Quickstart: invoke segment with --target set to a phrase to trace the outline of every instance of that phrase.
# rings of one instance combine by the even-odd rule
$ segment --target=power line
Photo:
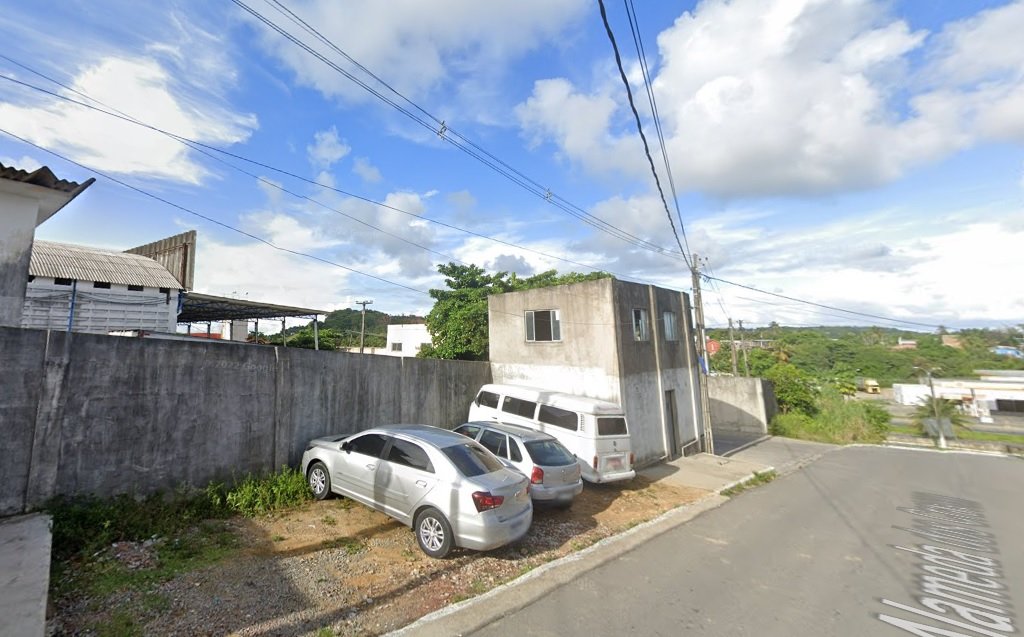
[[[642,74],[660,146],[672,197],[684,244],[687,253],[691,253],[682,217],[666,144],[652,83],[651,76],[644,49],[638,20],[633,0],[624,0],[624,2],[640,64]]]
[[[194,216],[262,243],[276,250],[294,255],[308,258],[391,285],[429,296],[427,292],[396,282],[311,254],[279,246],[264,238],[240,229],[149,192],[110,175],[73,160],[68,157],[57,152],[39,145],[4,129],[0,127],[0,132],[20,141],[25,144],[52,155],[83,170],[94,173],[106,179],[123,187]]]
[[[79,106],[143,127],[171,138],[216,161],[295,197],[307,200],[368,227],[443,257],[447,260],[465,264],[461,260],[420,245],[354,217],[305,195],[295,193],[271,181],[212,155],[208,150],[276,172],[317,187],[328,190],[414,218],[517,249],[533,253],[546,258],[593,270],[605,270],[601,267],[576,261],[479,233],[428,217],[415,214],[392,205],[315,181],[292,172],[173,133],[141,121],[59,81],[32,69],[0,53],[0,57],[24,69],[104,107],[100,108],[91,104],[85,103],[8,76],[0,74],[0,78]],[[631,278],[622,273],[608,272],[625,279]]]
[[[393,93],[438,124],[435,126],[396,102],[323,55],[241,0],[230,0],[262,23],[382,101],[441,138],[537,197],[598,230],[639,248],[670,256],[675,254],[658,245],[636,236],[592,214],[556,194],[448,126],[445,121],[433,116],[389,85],[356,61],[313,27],[286,8],[277,9],[315,38],[333,49],[388,88]]]
[[[643,131],[640,117],[634,102],[630,85],[625,73],[617,44],[607,16],[604,0],[599,0],[600,12],[605,29],[612,46],[617,67],[626,90],[628,101],[635,120],[639,134],[643,144],[644,152],[647,158],[673,234],[680,251],[689,268],[693,269],[694,265],[690,261],[677,232],[654,163],[646,137]]]
[[[738,283],[715,277],[704,275],[707,279],[719,282],[764,294],[808,305],[841,312],[848,314],[894,322],[938,329],[939,325],[894,318],[890,317],[846,309],[838,307],[797,298],[777,293],[765,291],[754,287]]]

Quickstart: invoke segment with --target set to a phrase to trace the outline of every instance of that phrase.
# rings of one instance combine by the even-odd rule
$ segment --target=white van
[[[489,384],[481,388],[469,409],[468,421],[487,421],[523,425],[552,435],[581,460],[582,477],[589,482],[600,483],[632,479],[635,475],[633,468],[634,459],[626,419],[621,407],[612,403],[580,396],[552,392],[542,389],[513,385]]]

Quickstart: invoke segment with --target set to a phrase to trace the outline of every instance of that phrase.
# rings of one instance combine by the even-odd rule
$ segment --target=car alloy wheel
[[[308,483],[315,499],[322,500],[326,498],[330,493],[330,479],[328,471],[325,465],[321,462],[317,461],[312,464],[308,473]]]
[[[415,521],[415,530],[418,543],[422,551],[433,558],[443,558],[449,553],[452,547],[452,531],[450,525],[442,514],[435,509],[426,509],[419,514]]]

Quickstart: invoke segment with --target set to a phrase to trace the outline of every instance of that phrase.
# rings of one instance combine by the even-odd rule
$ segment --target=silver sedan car
[[[315,497],[321,500],[333,493],[349,497],[413,527],[420,548],[430,557],[443,558],[456,546],[478,550],[489,550],[516,541],[526,533],[531,525],[533,512],[528,480],[518,472],[507,468],[481,445],[451,431],[425,425],[387,425],[366,430],[352,436],[330,436],[312,440],[303,454],[301,468]]]
[[[487,422],[471,422],[456,427],[454,431],[477,441],[503,461],[530,478],[530,494],[535,503],[546,503],[568,509],[575,498],[583,489],[579,460],[556,439],[549,434],[525,427],[501,423]]]

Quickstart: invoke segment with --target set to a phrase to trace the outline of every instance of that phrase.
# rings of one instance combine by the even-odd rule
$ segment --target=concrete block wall
[[[0,514],[10,514],[33,508],[54,495],[144,493],[173,488],[184,482],[199,487],[213,480],[227,480],[297,464],[309,438],[332,433],[352,433],[374,425],[393,422],[416,422],[451,428],[465,420],[470,402],[481,385],[492,381],[488,363],[399,358],[234,344],[142,339],[75,333],[69,339],[67,333],[0,327]]]
[[[712,376],[708,376],[708,386],[712,427],[714,431],[722,431],[755,434],[767,434],[770,421],[777,411],[777,402],[770,382],[759,378]]]

